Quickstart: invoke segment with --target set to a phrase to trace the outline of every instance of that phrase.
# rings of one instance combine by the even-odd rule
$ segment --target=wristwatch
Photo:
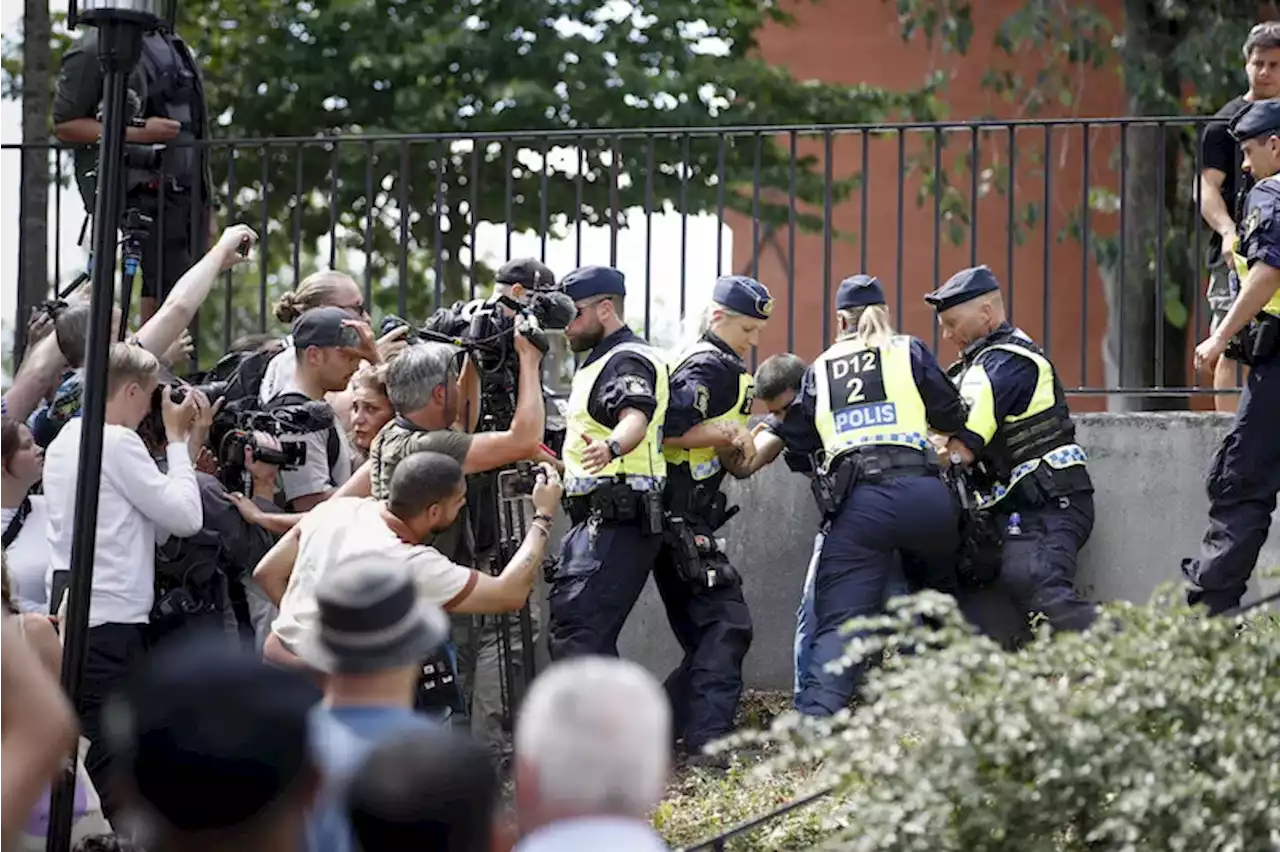
[[[615,459],[621,457],[623,454],[619,441],[611,438],[604,442],[610,451],[611,459]]]

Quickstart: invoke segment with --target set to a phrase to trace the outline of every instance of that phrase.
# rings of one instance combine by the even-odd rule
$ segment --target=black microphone
[[[533,292],[528,308],[544,328],[559,329],[566,328],[577,316],[577,308],[573,300],[562,291],[555,291],[547,292]]]

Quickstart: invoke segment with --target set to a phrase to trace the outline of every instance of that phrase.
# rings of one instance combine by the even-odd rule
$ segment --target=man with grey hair
[[[567,849],[662,850],[668,849],[650,824],[648,814],[662,799],[670,768],[671,712],[661,684],[639,664],[616,658],[582,656],[553,664],[535,681],[523,704],[516,732],[516,810],[523,836],[515,852],[544,852]]]
[[[341,495],[370,495],[383,500],[395,471],[403,460],[424,451],[438,452],[455,459],[469,476],[537,457],[544,428],[545,409],[541,388],[541,352],[518,332],[514,340],[518,360],[517,403],[509,429],[469,433],[476,428],[479,411],[478,375],[470,361],[457,370],[459,350],[446,344],[429,342],[409,346],[387,365],[386,392],[397,414],[372,443],[368,460],[341,491]],[[501,668],[498,664],[499,640],[496,623],[475,624],[472,618],[455,616],[453,640],[461,652],[460,671],[465,691],[472,694],[471,711],[474,732],[496,752],[507,748],[502,727],[503,689]],[[434,537],[431,544],[451,560],[462,565],[476,566],[477,556],[471,522],[465,505],[451,526]],[[519,630],[509,637],[509,659],[518,683],[523,677],[523,646]]]

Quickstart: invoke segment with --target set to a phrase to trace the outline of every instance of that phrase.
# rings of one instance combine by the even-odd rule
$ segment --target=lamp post
[[[120,221],[123,196],[127,81],[140,56],[144,33],[161,25],[160,0],[73,0],[68,18],[71,25],[87,24],[97,29],[97,53],[103,72],[102,130],[99,144],[97,192],[93,214],[91,301],[84,380],[83,419],[74,510],[74,532],[70,562],[69,599],[63,633],[64,649],[61,676],[63,688],[74,702],[79,692],[85,663],[94,560],[113,302],[117,225]],[[74,761],[72,772],[64,772],[52,789],[47,852],[69,852],[75,793]]]

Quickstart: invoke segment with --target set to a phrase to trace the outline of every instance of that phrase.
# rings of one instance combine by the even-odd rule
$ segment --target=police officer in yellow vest
[[[1182,569],[1193,585],[1188,594],[1189,603],[1204,603],[1213,614],[1237,607],[1244,595],[1262,545],[1266,541],[1280,486],[1280,334],[1280,100],[1254,101],[1231,123],[1231,134],[1241,145],[1244,168],[1257,180],[1245,204],[1246,213],[1233,254],[1241,287],[1230,310],[1211,335],[1196,348],[1195,364],[1197,371],[1226,352],[1251,367],[1232,428],[1214,456],[1206,482],[1211,510],[1199,558],[1185,560]]]
[[[715,282],[711,302],[701,322],[701,338],[672,362],[671,397],[664,434],[668,478],[665,494],[669,516],[667,540],[655,564],[654,577],[673,631],[684,652],[683,661],[664,684],[672,702],[675,734],[691,762],[723,762],[701,753],[704,745],[731,732],[743,686],[742,665],[752,639],[752,625],[739,576],[717,542],[717,532],[734,513],[720,487],[726,472],[720,453],[753,452],[753,437],[747,425],[754,397],[754,379],[743,358],[758,341],[775,304],[764,284],[745,276],[725,276]]]
[[[960,360],[951,371],[970,410],[965,430],[952,437],[947,451],[972,464],[982,503],[997,514],[998,528],[1004,530],[1001,574],[998,584],[1023,614],[1043,613],[1055,629],[1085,629],[1093,622],[1097,610],[1074,589],[1078,552],[1090,536],[1094,522],[1093,490],[1083,449],[1075,442],[1075,430],[1061,385],[1051,362],[1026,334],[1008,324],[998,282],[989,268],[981,266],[960,271],[924,300],[935,308],[943,337],[962,348]]]
[[[571,271],[561,282],[565,293],[574,300],[578,313],[565,331],[574,352],[591,351],[573,377],[563,457],[565,472],[565,507],[573,525],[563,541],[561,559],[550,575],[548,649],[553,660],[585,654],[617,655],[616,639],[647,580],[663,540],[662,491],[666,481],[666,462],[662,449],[662,431],[669,397],[669,370],[663,355],[623,324],[624,274],[612,267],[588,266]]]
[[[806,670],[799,673],[795,707],[806,715],[829,715],[845,707],[860,681],[861,665],[833,675],[825,666],[842,657],[849,639],[840,630],[849,618],[875,615],[883,610],[886,590],[899,564],[913,586],[955,592],[955,555],[958,544],[958,516],[948,487],[940,480],[937,461],[926,437],[930,429],[949,436],[964,428],[965,408],[958,392],[921,340],[892,332],[881,284],[873,277],[858,275],[841,282],[835,301],[841,337],[808,368],[787,418],[772,429],[791,448],[819,447],[819,472],[814,480],[827,527],[811,590],[813,627],[807,654],[797,648],[797,659],[805,661]]]

